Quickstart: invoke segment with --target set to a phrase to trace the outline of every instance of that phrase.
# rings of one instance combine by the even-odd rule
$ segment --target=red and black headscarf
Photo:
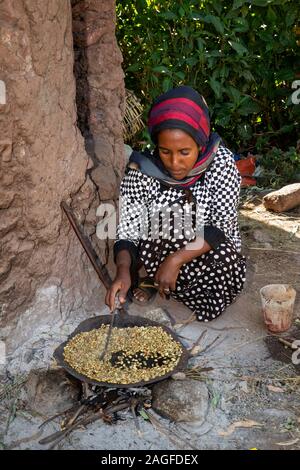
[[[154,102],[149,112],[148,125],[148,129],[152,140],[156,145],[159,132],[166,129],[180,129],[188,133],[196,142],[201,148],[198,158],[193,168],[187,177],[183,180],[179,180],[173,179],[165,169],[160,159],[157,151],[155,151],[152,158],[148,158],[148,162],[143,159],[139,159],[135,151],[136,156],[132,155],[129,161],[134,161],[139,164],[141,171],[149,175],[157,178],[169,185],[185,188],[194,184],[202,175],[213,160],[221,142],[220,136],[216,133],[211,133],[210,124],[209,111],[206,103],[204,99],[197,91],[190,87],[186,86],[179,86],[159,96]]]

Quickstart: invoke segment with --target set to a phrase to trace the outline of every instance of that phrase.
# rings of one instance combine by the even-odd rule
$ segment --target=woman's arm
[[[124,177],[121,184],[119,201],[120,207],[116,241],[114,245],[114,258],[117,268],[116,276],[106,296],[105,302],[113,311],[115,304],[115,298],[118,293],[121,304],[125,302],[127,293],[131,285],[131,280],[130,271],[134,271],[137,260],[139,240],[143,231],[145,219],[145,203],[147,199],[150,185],[153,179],[136,170],[130,170]]]
[[[209,221],[205,221],[215,229],[224,234],[224,239],[232,234],[232,229],[236,222],[240,192],[241,176],[236,166],[232,152],[223,146],[219,151],[217,159],[213,168],[210,173],[209,178],[210,182],[209,189],[211,196]]]
[[[200,221],[199,226],[197,223],[196,241],[188,243],[185,247],[170,255],[165,259],[157,271],[155,280],[159,285],[159,290],[161,294],[165,290],[175,290],[177,278],[182,265],[189,262],[212,249],[216,249],[226,238],[230,233],[237,216],[237,209],[239,197],[241,178],[234,161],[233,154],[225,147],[220,149],[219,153],[211,168],[207,172],[207,178],[209,182],[209,191],[211,195],[209,216],[207,220],[203,220],[200,214],[198,221]]]
[[[169,255],[163,262],[158,269],[155,276],[155,281],[159,286],[159,293],[163,298],[167,290],[175,290],[177,278],[180,270],[183,265],[189,262],[212,249],[212,247],[202,238],[198,238],[194,241],[189,243],[179,250],[174,253]]]
[[[128,250],[122,250],[117,253],[116,259],[116,263],[117,271],[115,279],[112,284],[106,295],[105,302],[109,307],[112,312],[115,306],[115,300],[117,293],[119,296],[120,303],[125,303],[127,293],[131,285],[130,266],[131,268],[132,259]]]

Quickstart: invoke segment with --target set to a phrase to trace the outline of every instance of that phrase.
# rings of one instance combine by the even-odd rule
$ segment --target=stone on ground
[[[63,411],[74,405],[78,400],[80,389],[80,384],[76,380],[72,378],[61,368],[47,370],[43,369],[39,370],[34,370],[30,372],[24,387],[25,401],[27,405],[27,408],[45,416],[50,416]]]
[[[203,382],[187,379],[188,380],[180,381],[167,380],[158,384],[153,387],[153,401],[152,405],[155,411],[172,421],[179,422],[196,422],[199,426],[204,422],[208,411],[209,397],[207,386]]]

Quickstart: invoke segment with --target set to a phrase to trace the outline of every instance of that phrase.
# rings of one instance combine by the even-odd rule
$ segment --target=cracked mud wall
[[[64,200],[69,203],[93,240],[93,244],[104,261],[111,259],[108,242],[98,240],[95,234],[97,222],[96,209],[102,201],[110,201],[115,204],[124,164],[121,125],[124,90],[121,56],[115,38],[115,3],[111,0],[79,1],[61,0],[5,0],[0,3],[0,79],[6,84],[6,103],[0,105],[0,338],[6,341],[9,355],[26,344],[32,345],[27,350],[36,356],[47,335],[60,331],[63,335],[63,324],[77,325],[81,319],[99,313],[104,307],[104,291],[77,239],[60,207],[60,202]],[[77,105],[81,107],[77,116],[73,45],[75,49],[77,77],[80,81],[78,54],[84,57],[85,76],[80,74],[85,86],[77,85]],[[93,28],[94,33],[89,35],[86,26]],[[85,115],[84,127],[81,118],[81,114]]]

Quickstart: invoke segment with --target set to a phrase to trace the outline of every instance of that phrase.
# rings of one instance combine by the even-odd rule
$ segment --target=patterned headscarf
[[[198,158],[194,166],[186,178],[182,180],[175,180],[165,169],[156,150],[151,159],[151,163],[146,161],[142,162],[137,156],[137,152],[129,159],[139,164],[141,171],[162,181],[171,186],[175,186],[185,188],[194,184],[202,175],[213,160],[221,142],[220,136],[216,133],[211,133],[210,126],[209,110],[204,99],[197,91],[190,87],[186,86],[179,86],[159,96],[154,102],[149,113],[148,124],[149,135],[156,145],[159,132],[166,129],[181,129],[190,135],[202,149],[199,153]],[[149,167],[156,166],[154,173],[150,174]]]
[[[188,133],[201,147],[207,145],[210,134],[210,121],[208,108],[204,99],[199,93],[192,88],[187,86],[180,86],[169,91],[159,96],[154,102],[149,113],[148,128],[150,135],[154,143],[157,143],[157,137],[160,131],[167,129],[181,129]]]

